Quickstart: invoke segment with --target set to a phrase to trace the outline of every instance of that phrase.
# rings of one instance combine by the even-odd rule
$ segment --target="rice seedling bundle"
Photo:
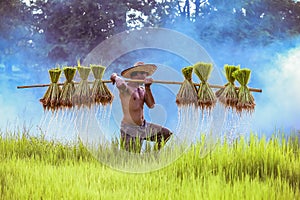
[[[240,67],[238,66],[229,65],[225,65],[224,68],[226,78],[228,81],[224,88],[220,89],[215,93],[220,102],[226,107],[236,108],[236,105],[238,101],[238,96],[237,92],[235,88],[235,84],[234,83],[235,79],[232,75],[233,72],[240,69]]]
[[[95,79],[92,88],[92,95],[91,93],[93,103],[100,104],[104,105],[111,104],[113,100],[113,96],[109,89],[107,87],[102,81],[102,78],[106,68],[104,66],[96,65],[91,65],[91,68]]]
[[[43,98],[40,99],[41,104],[42,103],[44,110],[52,110],[52,111],[56,110],[59,106],[60,102],[59,99],[61,91],[61,90],[58,84],[58,81],[60,77],[61,73],[61,69],[57,68],[52,69],[48,70],[51,82],[51,83],[43,97]]]
[[[178,106],[187,105],[197,105],[197,101],[198,101],[196,88],[192,82],[192,76],[193,68],[194,67],[190,66],[182,69],[182,72],[185,78],[185,79],[182,84],[176,97],[176,103]]]
[[[238,113],[239,112],[240,113],[245,110],[246,111],[250,113],[254,111],[255,105],[254,97],[252,95],[247,86],[248,83],[250,79],[251,70],[246,68],[238,70],[234,72],[233,72],[232,76],[239,82],[241,86],[240,87],[238,91],[238,102],[236,108]]]
[[[90,67],[80,66],[80,63],[77,68],[79,74],[81,79],[78,85],[75,90],[75,93],[73,97],[73,104],[79,107],[84,106],[90,107],[91,105],[91,90],[88,81],[88,77],[91,70],[91,68]]]
[[[199,105],[201,109],[206,109],[210,110],[215,106],[216,102],[216,97],[214,93],[207,82],[210,76],[213,69],[213,67],[211,63],[210,63],[199,62],[194,65],[194,71],[201,81],[200,86],[198,92],[198,105]]]
[[[60,106],[63,107],[71,108],[73,105],[72,100],[75,90],[75,88],[73,80],[74,77],[76,72],[76,68],[72,67],[64,67],[63,70],[64,74],[66,79],[64,84],[62,88],[62,91],[60,97]]]

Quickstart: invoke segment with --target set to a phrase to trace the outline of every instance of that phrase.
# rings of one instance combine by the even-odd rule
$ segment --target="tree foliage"
[[[242,1],[234,0],[230,1],[224,0],[164,0],[160,1],[152,0],[134,0],[112,1],[90,0],[83,1],[79,0],[55,0],[51,1],[43,0],[32,1],[28,4],[18,0],[1,0],[0,5],[0,13],[1,17],[0,26],[0,51],[2,60],[13,60],[18,54],[21,60],[25,52],[34,56],[36,60],[31,61],[37,63],[39,59],[51,63],[63,62],[75,63],[77,59],[83,57],[99,43],[115,34],[126,30],[147,27],[165,27],[187,31],[193,28],[193,33],[197,33],[197,37],[212,42],[232,41],[239,42],[262,43],[266,44],[282,38],[299,35],[300,31],[300,3],[292,0],[260,0]]]
[[[230,1],[222,0],[207,1],[201,0],[190,1],[190,3],[195,10],[188,15],[186,9],[181,9],[181,16],[192,20],[199,33],[199,37],[206,38],[214,38],[215,41],[220,42],[225,40],[244,41],[249,41],[253,44],[260,43],[269,43],[282,38],[297,35],[300,33],[300,3],[292,0],[256,0],[246,1],[232,0]],[[186,3],[182,7],[188,5]]]

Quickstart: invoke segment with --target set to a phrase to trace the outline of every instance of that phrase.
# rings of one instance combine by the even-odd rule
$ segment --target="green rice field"
[[[162,169],[146,173],[127,173],[115,170],[103,164],[93,157],[82,144],[63,144],[46,140],[42,137],[33,137],[26,134],[8,134],[0,133],[0,199],[136,199],[256,199],[300,199],[300,153],[299,140],[284,140],[274,137],[268,140],[251,135],[248,141],[242,139],[233,145],[219,144],[209,153],[202,157],[198,153],[201,145],[197,144],[193,146],[177,160]]]

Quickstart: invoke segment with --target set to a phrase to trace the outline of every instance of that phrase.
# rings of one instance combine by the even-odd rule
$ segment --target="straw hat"
[[[144,64],[144,62],[138,62],[134,64],[134,66],[124,70],[121,73],[121,75],[126,78],[131,78],[131,73],[140,71],[145,72],[149,73],[148,74],[148,76],[150,76],[156,71],[157,67],[156,65],[152,64]]]

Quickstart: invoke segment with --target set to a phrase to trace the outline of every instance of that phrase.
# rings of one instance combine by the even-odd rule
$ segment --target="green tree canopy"
[[[259,43],[266,44],[287,37],[297,36],[300,32],[300,3],[292,0],[264,0],[238,1],[216,0],[212,1],[202,0],[135,0],[113,1],[89,0],[84,1],[78,0],[55,0],[51,1],[43,0],[37,0],[26,4],[18,0],[1,0],[0,5],[0,13],[1,17],[0,26],[0,52],[3,60],[13,60],[18,55],[30,54],[34,55],[30,62],[42,62],[57,63],[61,62],[76,63],[76,60],[83,57],[99,43],[117,33],[131,29],[138,29],[144,27],[166,27],[193,34],[193,36],[212,43],[225,41],[246,42],[257,45]]]

